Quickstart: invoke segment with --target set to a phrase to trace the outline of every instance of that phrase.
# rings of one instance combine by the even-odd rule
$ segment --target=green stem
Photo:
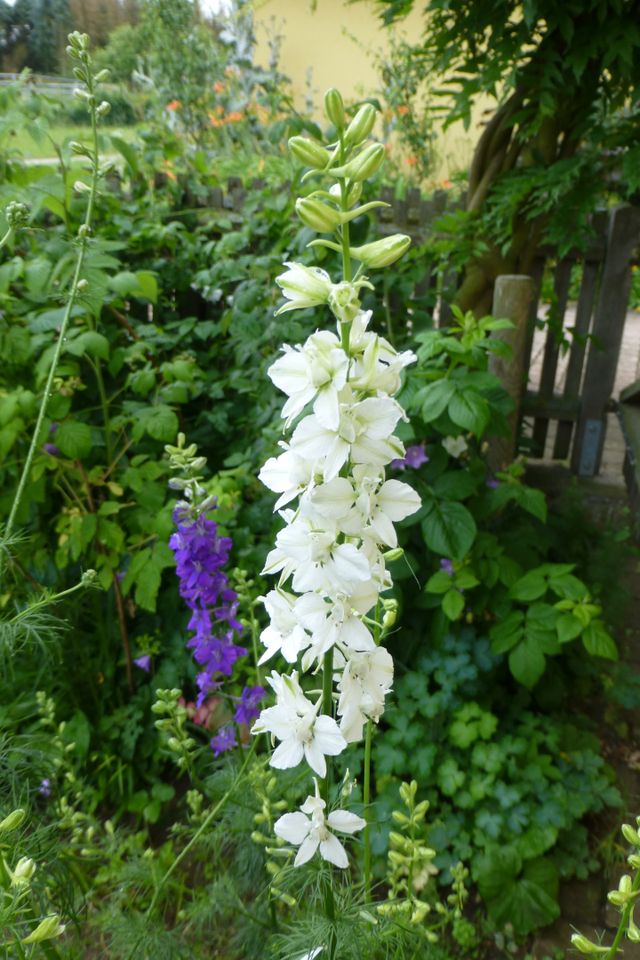
[[[100,399],[100,408],[102,413],[105,437],[105,444],[107,468],[111,463],[113,452],[112,448],[111,429],[109,406],[109,402],[106,395],[102,370],[102,366],[100,360],[96,358],[92,364],[94,371]]]
[[[145,925],[151,916],[157,904],[160,894],[171,875],[187,855],[214,819],[224,807],[240,783],[245,770],[256,751],[257,738],[253,738],[253,742],[233,783],[222,797],[209,813],[191,839],[177,856],[164,874],[157,886],[149,906],[144,917]],[[132,960],[136,955],[137,949],[144,935],[143,931],[138,937],[125,960]]]
[[[604,957],[604,960],[615,960],[619,945],[627,929],[630,915],[636,901],[636,897],[630,897],[622,911],[620,922],[613,941],[609,950]],[[632,884],[632,892],[637,893],[640,889],[640,870],[637,871]]]
[[[322,713],[330,717],[333,717],[333,648],[332,648],[324,654],[323,667],[323,682],[322,705]],[[327,774],[323,781],[323,795],[328,811],[331,780],[331,767],[327,763]]]
[[[78,582],[73,586],[52,596],[48,595],[36,602],[31,603],[27,609],[21,611],[12,618],[6,622],[9,625],[15,624],[25,617],[30,615],[35,611],[42,607],[48,606],[86,586],[83,582]]]
[[[369,813],[370,799],[370,793],[371,755],[373,724],[372,720],[368,718],[366,726],[364,759],[363,792],[364,809],[366,824],[363,834],[364,850],[364,875],[365,895],[367,904],[371,901],[371,864],[372,856]]]
[[[79,249],[70,291],[59,332],[36,423],[35,428],[4,533],[8,537],[12,532],[21,501],[29,478],[36,449],[38,445],[49,400],[52,394],[53,382],[62,351],[72,310],[78,295],[78,286],[87,247],[89,230],[96,196],[99,170],[96,108],[94,103],[90,108],[93,145],[93,169],[87,206],[83,227],[79,232]],[[91,76],[88,86],[89,92],[93,95],[93,80]]]

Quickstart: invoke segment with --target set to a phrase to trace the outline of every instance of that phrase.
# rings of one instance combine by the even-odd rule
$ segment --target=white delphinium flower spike
[[[323,779],[326,775],[325,755],[336,756],[346,747],[346,742],[333,718],[325,715],[318,715],[320,703],[314,705],[307,699],[299,685],[296,670],[289,676],[276,674],[275,670],[267,680],[276,694],[277,701],[276,706],[264,709],[251,730],[252,735],[267,732],[280,741],[270,760],[270,765],[278,769],[286,769],[296,767],[304,758],[315,773]]]
[[[343,870],[348,867],[348,858],[345,848],[329,828],[348,834],[353,834],[366,826],[366,820],[345,810],[335,810],[325,817],[326,802],[319,796],[317,781],[315,796],[308,796],[300,811],[283,815],[274,825],[276,835],[287,842],[299,847],[293,866],[300,866],[309,861],[318,849],[322,858]]]
[[[266,649],[257,663],[262,665],[279,651],[288,663],[295,663],[301,651],[309,645],[311,640],[296,614],[294,605],[298,598],[282,590],[273,590],[261,599],[270,618],[270,624],[262,632],[260,638]]]
[[[341,718],[340,729],[348,743],[362,740],[364,723],[369,719],[377,723],[384,710],[385,698],[392,686],[394,672],[393,659],[384,647],[377,647],[373,651],[357,652],[350,655],[338,683],[340,694],[338,705],[338,714]]]

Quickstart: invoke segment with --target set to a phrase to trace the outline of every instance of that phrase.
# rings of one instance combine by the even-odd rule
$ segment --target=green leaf
[[[546,522],[547,512],[547,506],[545,494],[540,490],[524,486],[519,487],[519,495],[517,499],[523,509],[524,509],[542,522]]]
[[[466,470],[451,470],[440,475],[434,483],[432,488],[435,495],[439,498],[454,500],[462,500],[473,494],[477,487],[479,481]]]
[[[86,354],[105,360],[109,360],[110,347],[108,339],[103,335],[95,331],[85,331],[73,339],[69,339],[65,345],[65,351],[75,356],[83,356]]]
[[[615,642],[606,629],[602,621],[598,620],[593,620],[585,629],[582,635],[582,640],[585,648],[589,654],[612,660],[618,660],[618,651]]]
[[[559,596],[563,598],[578,602],[588,596],[589,592],[585,584],[576,577],[570,574],[562,574],[558,576],[549,575],[549,586],[551,590]]]
[[[448,796],[452,796],[457,792],[464,782],[465,778],[465,774],[460,769],[454,758],[448,758],[439,766],[437,777],[437,783],[443,793]]]
[[[536,642],[526,636],[511,652],[508,659],[510,671],[516,680],[529,689],[536,684],[544,672],[546,661],[545,655],[540,649]]]
[[[490,410],[487,401],[473,389],[456,392],[448,406],[448,415],[454,423],[479,437],[483,434],[488,425],[490,417]]]
[[[556,626],[559,642],[562,644],[569,642],[579,635],[583,628],[579,620],[570,613],[560,615],[557,621]]]
[[[463,594],[458,590],[454,588],[448,590],[443,597],[442,602],[442,607],[443,611],[449,620],[454,621],[458,619],[464,610],[465,603]]]
[[[58,428],[55,434],[55,444],[64,456],[76,460],[81,460],[88,456],[92,448],[92,435],[90,426],[80,421],[65,421]]]
[[[494,654],[502,654],[513,648],[522,638],[524,634],[524,613],[518,609],[510,613],[502,623],[495,624],[490,631],[491,645],[491,649]]]
[[[492,846],[483,854],[477,857],[473,870],[473,875],[481,895],[488,903],[498,898],[505,887],[511,887],[520,871],[522,866],[522,860],[514,846],[505,845],[500,847]]]
[[[424,589],[426,593],[445,594],[451,587],[452,581],[452,577],[443,570],[439,570],[430,577]]]
[[[136,152],[132,146],[124,140],[116,136],[110,135],[109,139],[115,148],[122,156],[128,165],[131,171],[135,175],[138,171],[138,165]]]
[[[542,597],[546,592],[548,588],[546,577],[538,568],[530,571],[514,583],[509,592],[512,598],[519,601],[528,602]]]
[[[174,441],[179,429],[179,423],[177,415],[169,406],[162,404],[143,409],[140,413],[138,421],[139,432],[134,429],[134,433],[145,431],[154,439],[167,443]]]
[[[430,422],[438,418],[447,407],[451,398],[456,390],[455,385],[450,381],[446,379],[442,379],[430,384],[421,391],[422,407],[422,417],[425,422]]]
[[[457,501],[433,500],[428,504],[426,513],[422,520],[421,527],[427,546],[436,553],[460,561],[468,552],[472,545],[476,535],[476,524],[469,510]]]

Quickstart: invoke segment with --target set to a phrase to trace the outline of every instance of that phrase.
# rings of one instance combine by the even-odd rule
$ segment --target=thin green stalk
[[[48,595],[41,599],[30,604],[28,608],[19,612],[12,618],[5,622],[9,625],[15,624],[25,617],[30,615],[35,611],[43,607],[49,606],[61,599],[72,594],[78,590],[85,588],[86,584],[81,581],[73,586],[65,590],[53,595]]]
[[[366,825],[363,832],[364,852],[364,881],[366,902],[371,902],[371,864],[372,856],[369,813],[371,778],[371,757],[373,722],[369,718],[366,725],[363,782],[363,797]]]
[[[627,929],[630,915],[633,908],[636,902],[636,897],[631,896],[622,911],[620,922],[613,941],[603,960],[614,960],[617,954],[619,945]],[[640,889],[640,870],[637,870],[631,887],[632,893],[637,893]]]
[[[62,321],[31,442],[5,529],[5,535],[9,536],[13,529],[18,511],[31,471],[32,464],[39,441],[49,401],[51,397],[54,379],[62,351],[72,310],[78,295],[80,277],[88,243],[88,238],[97,188],[99,172],[97,122],[96,106],[95,102],[90,106],[93,149],[93,169],[86,211],[83,224],[79,231],[79,248],[70,291]],[[93,78],[89,70],[88,92],[93,96]]]
[[[322,706],[322,713],[330,717],[333,717],[333,648],[332,648],[324,654],[323,667],[323,683]],[[323,797],[328,809],[329,803],[329,794],[331,782],[331,768],[328,762],[326,776],[323,782]]]
[[[111,463],[112,455],[113,455],[111,433],[111,426],[109,408],[109,403],[106,394],[102,372],[101,361],[97,358],[91,364],[95,374],[100,400],[100,407],[102,414],[105,439],[105,448],[106,452],[107,466]]]
[[[157,886],[144,918],[146,923],[152,915],[158,901],[160,894],[171,875],[187,855],[214,819],[224,807],[238,786],[246,769],[256,750],[258,739],[254,738],[251,746],[246,755],[242,765],[233,783],[203,821],[191,839],[177,856],[164,874]],[[137,948],[145,934],[141,933],[127,956],[126,960],[132,960],[136,955]]]

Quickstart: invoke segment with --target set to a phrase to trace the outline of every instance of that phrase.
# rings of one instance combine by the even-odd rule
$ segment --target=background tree
[[[467,265],[458,300],[462,308],[489,309],[494,278],[501,273],[529,272],[540,242],[547,241],[565,250],[584,234],[587,218],[604,192],[628,199],[640,188],[640,129],[637,99],[640,80],[640,24],[637,0],[493,0],[489,4],[469,0],[428,0],[424,7],[424,31],[414,48],[443,98],[446,125],[458,120],[469,123],[473,106],[482,93],[494,99],[495,109],[476,144],[468,173],[467,216],[458,223],[462,245],[472,236],[483,241]],[[408,14],[415,0],[376,0],[385,23],[390,24]]]

